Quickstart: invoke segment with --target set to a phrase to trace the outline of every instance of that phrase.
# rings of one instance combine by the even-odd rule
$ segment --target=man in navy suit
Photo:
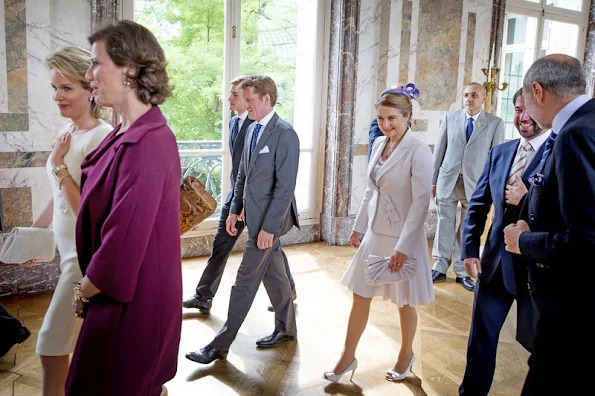
[[[514,111],[514,125],[521,137],[496,146],[491,151],[471,199],[464,222],[462,258],[466,272],[473,278],[479,278],[476,285],[472,321],[467,350],[467,364],[463,381],[459,389],[459,395],[487,395],[492,383],[496,362],[496,354],[500,331],[513,302],[517,301],[519,318],[517,325],[517,339],[529,350],[532,335],[531,316],[524,313],[531,312],[531,304],[528,293],[526,269],[522,266],[513,264],[513,255],[505,250],[503,231],[505,226],[516,221],[518,217],[518,204],[527,191],[528,177],[535,172],[539,165],[545,142],[551,132],[541,129],[526,111],[521,89],[513,95]],[[480,261],[480,241],[492,203],[494,207],[494,217]]]
[[[230,94],[228,98],[230,110],[236,113],[230,121],[229,126],[230,135],[229,140],[230,153],[232,158],[232,168],[230,177],[231,187],[226,200],[222,208],[218,227],[213,242],[212,252],[206,267],[196,288],[195,295],[183,302],[184,308],[197,308],[201,313],[209,314],[212,304],[212,300],[218,289],[228,259],[236,242],[245,226],[243,221],[236,222],[237,234],[233,236],[226,232],[226,222],[233,197],[235,183],[239,169],[244,145],[246,129],[254,121],[248,118],[248,113],[238,87],[245,77],[241,76],[231,80]],[[295,286],[285,253],[281,250],[282,256],[292,291],[292,299],[296,298]]]
[[[567,55],[553,54],[539,59],[529,68],[523,82],[523,95],[528,113],[543,127],[553,129],[542,156],[542,164],[531,179],[532,184],[524,201],[519,221],[504,228],[506,249],[528,261],[530,293],[537,318],[533,350],[529,362],[529,369],[522,395],[584,394],[583,388],[592,386],[591,378],[595,364],[595,344],[592,339],[595,326],[595,289],[592,280],[595,245],[595,101],[586,95],[586,76],[580,61]],[[573,377],[564,379],[566,372]]]

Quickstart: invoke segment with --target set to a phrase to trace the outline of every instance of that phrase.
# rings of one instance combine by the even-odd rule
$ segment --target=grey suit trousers
[[[261,282],[263,283],[274,309],[275,319],[275,330],[296,336],[296,322],[290,284],[285,267],[285,262],[278,237],[274,238],[272,248],[262,250],[257,248],[256,237],[248,237],[241,265],[238,270],[235,284],[232,286],[227,321],[211,343],[211,346],[222,351],[227,351],[234,340],[251,307]]]
[[[464,220],[468,205],[463,178],[459,177],[456,183],[455,188],[449,197],[437,197],[437,214],[438,219],[436,232],[434,240],[432,256],[435,260],[433,269],[445,275],[451,262],[452,256],[453,269],[457,277],[464,277],[468,276],[465,271],[462,257],[462,232]],[[461,205],[461,215],[459,223],[457,227],[456,218],[457,206],[460,201]]]

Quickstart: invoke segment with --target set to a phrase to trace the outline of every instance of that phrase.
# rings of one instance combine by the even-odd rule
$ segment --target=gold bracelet
[[[81,281],[77,282],[74,288],[74,290],[75,298],[80,301],[86,304],[90,302],[90,300],[84,297],[82,292],[81,285]]]
[[[72,177],[73,176],[69,173],[66,174],[62,176],[58,179],[58,187],[60,191],[63,183],[63,180],[68,177]]]

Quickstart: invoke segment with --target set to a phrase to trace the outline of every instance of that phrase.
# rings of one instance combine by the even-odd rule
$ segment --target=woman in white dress
[[[51,83],[54,92],[53,97],[58,106],[61,115],[71,121],[57,140],[49,157],[46,168],[53,192],[52,198],[32,226],[46,228],[52,225],[61,260],[60,264],[61,274],[38,336],[36,352],[40,355],[43,371],[43,396],[64,395],[66,381],[69,365],[69,356],[74,349],[82,321],[72,314],[72,292],[74,285],[82,276],[77,257],[75,234],[75,227],[80,201],[81,164],[85,156],[94,149],[112,129],[110,125],[100,119],[100,109],[91,96],[91,91],[88,83],[85,79],[85,74],[92,61],[90,52],[79,47],[67,47],[48,56],[46,63],[50,71]],[[30,262],[25,265],[35,264]]]
[[[336,382],[346,373],[351,372],[352,377],[357,366],[356,349],[368,320],[372,297],[381,296],[397,305],[399,312],[402,344],[394,367],[386,372],[386,380],[397,381],[404,379],[414,362],[413,343],[417,325],[416,306],[427,304],[434,298],[430,269],[430,260],[424,228],[430,197],[432,166],[432,154],[427,144],[414,136],[409,127],[412,113],[411,98],[415,98],[420,94],[412,83],[404,87],[385,90],[376,105],[378,125],[385,136],[377,138],[374,143],[369,164],[367,186],[350,238],[350,245],[358,250],[341,281],[353,292],[353,301],[343,353],[333,370],[324,374],[325,379]],[[370,254],[390,258],[386,264],[393,273],[401,271],[408,257],[408,263],[415,263],[411,277],[400,276],[406,280],[398,282],[373,285],[366,283],[364,276],[364,263]],[[360,235],[365,233],[364,237],[360,245]]]

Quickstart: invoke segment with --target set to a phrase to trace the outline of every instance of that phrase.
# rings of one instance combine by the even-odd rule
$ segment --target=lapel
[[[228,142],[229,140],[230,153],[232,154],[232,158],[235,150],[233,149],[235,149],[232,143],[233,141],[233,127],[238,117],[237,115],[234,115],[231,119],[229,123],[229,137]]]
[[[466,125],[466,111],[467,110],[464,109],[457,111],[454,116],[453,122],[456,127],[455,131],[458,131],[459,138],[462,142],[464,146],[467,144],[466,137],[466,131],[465,133]]]
[[[467,144],[472,144],[475,140],[479,139],[480,135],[483,134],[486,128],[488,119],[486,113],[485,115],[485,110],[482,110],[479,115],[477,120],[475,124],[473,132]]]
[[[106,175],[110,171],[112,163],[117,154],[119,147],[125,144],[130,145],[138,143],[148,132],[166,126],[166,121],[157,105],[154,105],[148,112],[143,115],[132,124],[126,132],[119,136],[117,134],[121,127],[120,123],[100,144],[96,150],[92,151],[81,164],[84,180],[82,179],[81,187],[89,172],[84,170],[91,166],[95,166],[93,170],[93,178],[89,182],[84,184],[84,194],[81,195],[81,201],[78,207],[83,208],[94,190],[100,182],[104,180]]]
[[[391,155],[387,160],[380,168],[378,172],[377,179],[379,179],[397,164],[405,158],[406,154],[410,149],[412,145],[414,139],[413,132],[409,129],[405,134],[402,139],[395,151]],[[388,141],[388,139],[385,140]]]
[[[275,112],[273,116],[264,129],[260,131],[260,138],[255,148],[251,158],[250,157],[250,148],[254,126],[250,129],[251,132],[248,140],[246,141],[244,146],[247,148],[247,154],[250,159],[246,172],[246,177],[248,177],[259,155],[260,150],[265,146],[267,141],[271,135],[272,131],[274,128],[279,117]],[[254,122],[253,125],[255,126],[258,123]]]
[[[502,171],[496,173],[495,181],[494,186],[500,186],[497,190],[497,197],[504,207],[506,204],[504,194],[506,190],[506,185],[517,150],[521,139],[517,138],[514,144],[510,143],[508,149],[503,152],[501,159],[501,165],[496,167]]]
[[[243,146],[239,144],[238,143],[246,133],[246,131],[251,124],[252,124],[253,120],[246,118],[243,123],[242,126],[239,131],[235,143],[236,144],[232,146],[232,157],[237,153],[235,152],[242,150]]]
[[[541,159],[543,152],[545,149],[545,142],[536,153],[534,157],[530,163],[527,166],[522,176],[522,178],[525,182],[526,183],[528,182],[528,178],[533,174],[537,172]]]
[[[368,166],[367,175],[369,179],[373,170],[378,160],[386,145],[386,138],[383,134],[383,136],[378,137],[379,142],[377,150],[373,152],[372,153]],[[375,185],[375,183],[372,184]]]

